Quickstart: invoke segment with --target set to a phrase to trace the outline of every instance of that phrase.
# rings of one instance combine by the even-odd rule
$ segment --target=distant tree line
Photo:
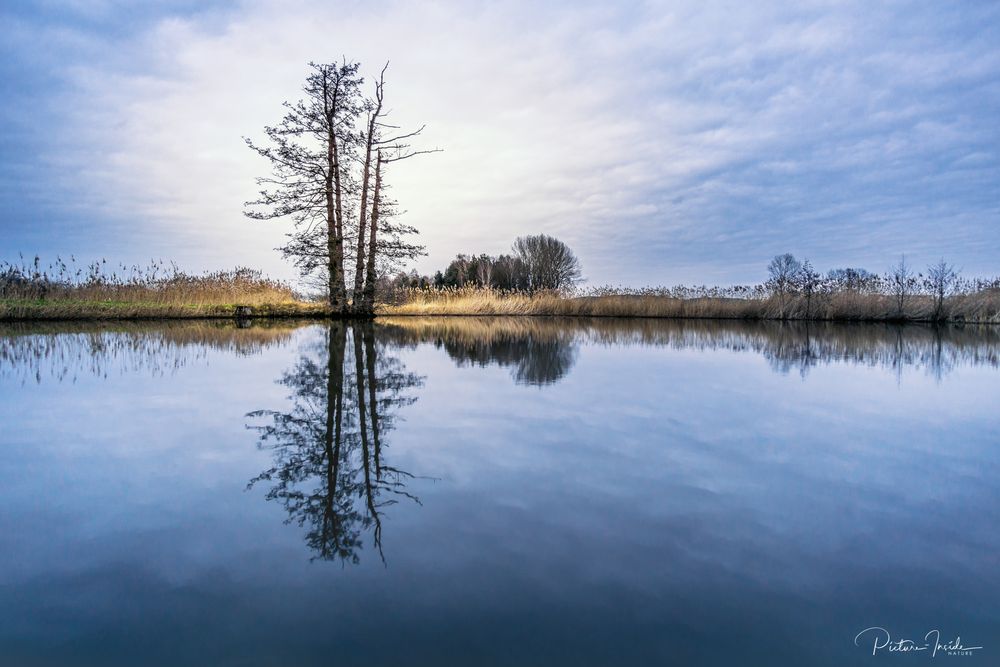
[[[628,301],[621,313],[686,313],[698,316],[736,312],[741,317],[789,319],[813,319],[946,320],[950,318],[989,318],[993,303],[1000,294],[1000,279],[964,279],[955,267],[942,259],[918,273],[903,257],[884,274],[857,267],[834,268],[820,274],[807,259],[801,260],[788,253],[775,256],[767,266],[767,280],[756,285],[651,287],[637,288],[602,286],[574,294],[587,297],[663,297],[685,301],[713,300],[717,307],[705,309],[651,307],[651,302]],[[550,236],[518,237],[508,255],[461,254],[432,276],[401,272],[384,286],[387,295],[401,289],[434,289],[468,288],[531,293],[546,290],[564,291],[580,282],[580,262],[566,245]],[[952,298],[964,296],[982,296],[978,304],[965,298],[960,305]],[[741,302],[755,305],[748,310],[737,305]]]
[[[941,259],[921,271],[914,270],[904,257],[882,274],[856,267],[836,268],[820,274],[808,260],[800,260],[788,253],[773,257],[767,267],[767,279],[758,284],[721,286],[697,285],[658,286],[637,288],[605,285],[591,288],[580,296],[592,297],[590,301],[578,301],[564,309],[547,306],[547,312],[627,315],[631,313],[668,317],[709,317],[755,319],[813,319],[903,321],[1000,321],[1000,278],[964,278],[956,267]]]
[[[579,260],[567,244],[553,237],[544,235],[517,237],[512,246],[511,253],[494,256],[486,254],[459,254],[442,270],[437,271],[433,276],[423,276],[414,271],[399,273],[389,288],[456,288],[473,287],[509,291],[567,290],[582,281],[582,268]]]
[[[980,281],[964,284],[957,269],[943,259],[927,267],[925,272],[917,272],[908,264],[904,256],[884,274],[877,274],[861,268],[841,268],[829,270],[825,276],[816,272],[808,260],[800,261],[791,254],[783,254],[774,257],[768,265],[768,280],[765,285],[779,303],[780,313],[784,317],[791,296],[805,297],[805,316],[812,316],[811,305],[817,295],[842,292],[888,295],[893,298],[898,317],[904,317],[908,300],[918,294],[933,299],[933,319],[945,318],[944,306],[947,297],[960,291],[976,291],[997,287]]]

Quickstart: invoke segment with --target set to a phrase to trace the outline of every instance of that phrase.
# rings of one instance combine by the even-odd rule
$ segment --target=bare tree
[[[811,317],[812,311],[811,305],[814,297],[820,285],[821,275],[814,270],[809,260],[807,258],[803,263],[799,272],[798,279],[798,283],[806,300],[806,318]]]
[[[440,149],[417,150],[409,142],[423,132],[425,125],[411,132],[400,131],[399,126],[389,124],[377,119],[388,115],[383,111],[384,75],[387,64],[383,69],[375,91],[375,98],[369,105],[378,112],[371,115],[368,130],[368,153],[375,148],[374,184],[368,233],[367,260],[364,285],[360,291],[361,302],[356,301],[359,290],[355,288],[355,309],[357,313],[369,315],[374,312],[378,267],[380,256],[390,265],[415,257],[423,253],[423,247],[405,242],[405,237],[418,231],[414,228],[394,221],[398,213],[394,202],[386,196],[385,172],[390,164],[421,155],[440,151]],[[359,257],[365,254],[363,229],[359,234],[357,251]],[[360,275],[361,260],[358,265]]]
[[[478,284],[484,287],[491,287],[493,284],[493,279],[494,259],[485,254],[482,254],[474,259],[475,263],[475,279]]]
[[[860,292],[878,292],[880,288],[880,276],[860,267],[832,268],[827,273],[827,280],[831,282],[831,288],[838,290]]]
[[[344,207],[353,182],[349,164],[356,147],[354,124],[361,105],[359,64],[344,62],[340,64],[310,64],[311,70],[303,89],[306,97],[293,104],[285,102],[287,112],[279,125],[264,127],[270,145],[258,145],[246,138],[247,146],[271,162],[272,174],[256,180],[263,187],[257,200],[247,203],[246,216],[256,219],[271,219],[291,216],[295,226],[289,241],[282,249],[284,255],[292,258],[302,273],[307,276],[323,269],[330,305],[336,312],[346,309],[344,265]]]
[[[896,302],[897,316],[901,318],[904,316],[906,298],[916,289],[917,283],[917,278],[905,260],[905,255],[901,255],[899,262],[890,269],[890,288]]]
[[[418,233],[416,228],[400,221],[396,202],[387,196],[388,187],[384,176],[387,165],[400,160],[426,153],[438,152],[438,150],[412,151],[400,144],[390,144],[379,149],[376,161],[375,184],[369,229],[368,254],[365,285],[359,313],[369,315],[373,313],[379,272],[387,274],[407,261],[424,254],[424,246],[406,241],[409,237]],[[387,150],[390,156],[386,157]]]
[[[791,254],[776,255],[767,266],[769,276],[768,286],[778,298],[780,314],[782,318],[786,317],[786,308],[788,297],[794,290],[803,265]]]
[[[513,243],[514,256],[521,261],[527,269],[530,290],[546,289],[561,289],[570,288],[582,279],[582,270],[580,262],[571,249],[563,241],[544,235],[518,237]]]
[[[953,266],[946,263],[943,258],[928,268],[925,286],[934,298],[934,319],[938,320],[943,319],[945,298],[950,295],[957,285],[958,281],[958,273]]]
[[[372,99],[362,96],[358,63],[346,63],[322,65],[313,63],[304,88],[306,98],[294,104],[284,103],[288,111],[279,126],[264,128],[270,143],[264,147],[246,139],[248,146],[271,162],[272,176],[258,179],[258,184],[265,186],[257,200],[247,203],[247,216],[260,220],[290,216],[296,226],[283,251],[307,277],[321,272],[334,313],[372,314],[374,307],[375,285],[383,255],[412,257],[422,249],[401,240],[416,229],[398,223],[384,226],[384,241],[379,239],[379,221],[395,213],[393,203],[384,197],[384,171],[387,164],[432,151],[413,150],[407,141],[420,134],[424,127],[412,132],[398,132],[398,127],[386,124],[383,100],[386,67],[382,68]],[[355,238],[352,301],[348,303],[345,239]],[[356,130],[363,114],[367,114],[362,130]]]
[[[362,166],[361,188],[359,208],[359,220],[357,234],[357,242],[353,296],[354,303],[358,305],[363,299],[365,274],[366,246],[366,236],[369,211],[368,202],[369,189],[371,177],[373,150],[377,158],[377,139],[379,124],[379,118],[382,113],[383,103],[384,78],[388,62],[380,72],[379,80],[375,83],[375,98],[367,101],[365,106],[368,116],[366,127],[361,136],[361,141],[364,145],[364,156]],[[378,212],[372,211],[373,217]]]

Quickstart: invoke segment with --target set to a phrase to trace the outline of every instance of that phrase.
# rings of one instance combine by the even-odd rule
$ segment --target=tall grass
[[[619,317],[881,321],[958,321],[1000,324],[1000,280],[958,280],[940,306],[930,290],[913,286],[900,307],[888,276],[867,276],[859,280],[846,282],[828,279],[809,292],[795,290],[778,293],[768,285],[721,287],[625,288],[601,287],[577,293],[508,291],[470,286],[461,288],[402,288],[383,293],[376,311],[379,315],[529,315],[591,317]],[[156,261],[144,266],[111,266],[104,260],[81,266],[72,258],[44,265],[38,257],[16,263],[0,262],[0,320],[37,319],[180,317],[232,316],[236,305],[251,306],[257,316],[330,315],[325,304],[299,299],[289,285],[266,277],[258,270],[243,268],[196,275],[183,272],[174,265]]]
[[[894,296],[886,293],[853,289],[828,290],[810,295],[794,293],[777,296],[761,286],[736,288],[656,288],[640,290],[601,288],[582,294],[508,292],[486,288],[408,289],[398,292],[378,310],[381,315],[531,315],[590,317],[651,317],[668,318],[834,320],[857,321],[930,321],[935,319],[1000,324],[1000,287],[987,286],[947,296],[940,314],[936,308],[933,295],[915,294],[905,298],[903,310],[899,309]]]
[[[299,299],[289,285],[266,277],[260,271],[244,267],[196,275],[182,271],[176,265],[163,262],[152,262],[145,266],[110,265],[104,260],[81,265],[72,257],[67,261],[57,257],[54,262],[45,265],[37,255],[30,261],[23,259],[18,263],[0,262],[0,319],[54,319],[85,317],[192,317],[231,314],[237,305],[254,307],[256,314],[323,314],[322,305],[306,303]]]
[[[30,262],[23,259],[19,264],[0,262],[0,298],[11,299],[139,302],[165,304],[212,305],[228,303],[254,304],[296,301],[295,295],[290,286],[264,276],[260,271],[244,267],[198,275],[186,273],[173,264],[154,261],[145,266],[110,265],[104,260],[80,266],[72,256],[68,262],[60,258],[44,266],[37,256]]]

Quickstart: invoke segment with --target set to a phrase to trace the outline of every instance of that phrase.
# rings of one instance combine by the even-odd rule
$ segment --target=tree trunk
[[[370,221],[367,268],[362,304],[364,312],[373,313],[374,309],[376,274],[377,242],[377,233],[382,179],[381,168],[382,160],[380,150],[376,158],[375,180]]]
[[[355,311],[364,310],[365,266],[365,240],[368,212],[368,198],[370,179],[372,151],[377,129],[377,121],[382,106],[381,89],[380,84],[377,88],[377,103],[369,119],[364,163],[363,168],[358,234],[353,294],[353,306]]]
[[[333,215],[328,218],[328,235],[330,258],[330,304],[335,312],[343,312],[346,306],[346,293],[343,254],[343,231],[342,188],[337,141],[331,120],[329,136],[328,159],[333,182]],[[330,199],[328,190],[328,214],[330,211]]]
[[[341,305],[338,293],[335,289],[335,277],[340,269],[337,260],[337,241],[335,217],[335,209],[332,178],[332,172],[326,178],[327,239],[328,299],[330,305],[335,311],[339,309]]]
[[[368,214],[367,206],[370,172],[370,160],[371,144],[369,140],[366,152],[362,182],[356,258],[352,303],[355,311],[363,309],[363,299],[365,270],[365,238]]]
[[[343,265],[343,253],[341,184],[338,149],[335,128],[339,81],[334,80],[332,92],[329,79],[325,71],[323,77],[323,100],[327,137],[326,173],[324,179],[326,206],[327,241],[328,298],[331,307],[336,313],[343,310],[345,296]]]

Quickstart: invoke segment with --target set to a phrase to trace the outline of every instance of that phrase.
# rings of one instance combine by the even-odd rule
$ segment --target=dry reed
[[[109,266],[105,260],[78,267],[75,257],[65,261],[57,257],[54,263],[44,265],[37,256],[30,262],[22,260],[21,264],[0,263],[0,320],[63,319],[81,319],[196,318],[234,315],[236,305],[253,307],[255,316],[325,315],[324,305],[300,300],[289,285],[263,276],[260,271],[241,267],[232,270],[196,275],[185,273],[172,264],[153,262],[146,266]]]

